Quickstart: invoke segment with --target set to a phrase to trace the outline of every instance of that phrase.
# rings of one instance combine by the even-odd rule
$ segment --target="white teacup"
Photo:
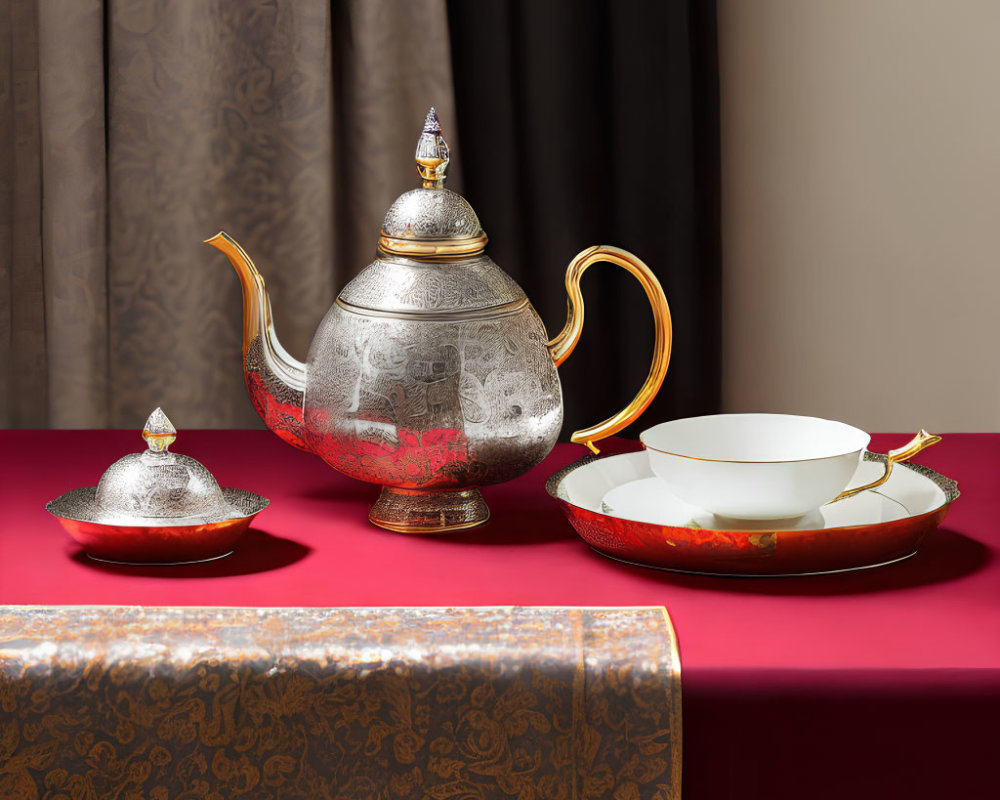
[[[888,454],[885,475],[878,481],[846,491],[870,441],[869,434],[844,423],[812,417],[777,414],[724,414],[680,419],[662,423],[644,431],[640,438],[649,455],[651,469],[677,498],[723,517],[748,520],[787,519],[801,516],[825,504],[886,482],[894,462],[905,460],[941,438],[922,431],[909,444]]]

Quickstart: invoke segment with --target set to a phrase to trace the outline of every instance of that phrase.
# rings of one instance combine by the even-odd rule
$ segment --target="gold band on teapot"
[[[437,260],[455,258],[465,258],[482,253],[488,241],[488,236],[484,233],[471,237],[435,240],[419,239],[408,239],[391,236],[382,229],[377,246],[379,251],[386,254],[392,254],[422,260]]]
[[[655,275],[643,261],[627,251],[612,246],[594,246],[579,253],[571,262],[567,269],[565,282],[568,296],[568,315],[566,324],[559,334],[546,344],[557,367],[563,363],[573,351],[581,335],[584,318],[584,305],[579,283],[583,274],[590,265],[604,261],[623,267],[640,282],[649,300],[654,318],[654,349],[651,367],[646,380],[633,400],[621,411],[596,425],[573,432],[571,442],[584,444],[595,454],[600,453],[594,442],[613,435],[627,426],[642,414],[651,402],[662,384],[669,365],[672,340],[672,325],[669,307],[661,286]]]

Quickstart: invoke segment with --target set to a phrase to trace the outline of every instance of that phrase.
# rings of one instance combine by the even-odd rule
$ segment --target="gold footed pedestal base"
[[[468,529],[485,523],[491,515],[479,489],[429,492],[383,487],[381,494],[369,514],[369,519],[374,525],[396,532],[422,534],[436,534]]]

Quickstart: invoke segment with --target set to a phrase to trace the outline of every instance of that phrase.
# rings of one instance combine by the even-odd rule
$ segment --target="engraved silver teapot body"
[[[641,414],[658,390],[668,367],[671,333],[669,310],[656,276],[636,257],[617,248],[593,247],[577,255],[566,273],[569,316],[563,331],[552,340],[521,288],[484,253],[487,238],[475,213],[463,197],[443,187],[449,152],[432,108],[417,146],[416,160],[424,185],[400,196],[386,214],[375,260],[346,286],[320,324],[304,365],[290,356],[276,340],[263,279],[241,246],[223,232],[208,241],[227,254],[240,276],[244,299],[243,364],[249,396],[268,427],[289,443],[313,453],[347,476],[383,485],[383,492],[368,516],[374,524],[396,531],[435,533],[472,527],[486,521],[490,513],[477,487],[513,479],[541,461],[554,446],[563,422],[562,394],[556,367],[569,355],[579,338],[584,317],[578,279],[590,264],[606,260],[624,267],[642,282],[653,309],[656,327],[653,363],[645,384],[627,408],[596,426],[576,432],[571,440],[588,445],[620,430]]]

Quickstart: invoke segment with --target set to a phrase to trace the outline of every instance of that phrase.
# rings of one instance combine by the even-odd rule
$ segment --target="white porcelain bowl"
[[[659,424],[641,433],[640,438],[648,453],[651,469],[677,498],[723,517],[752,520],[793,518],[809,512],[836,498],[847,486],[857,470],[871,437],[867,433],[844,423],[817,418],[777,414],[724,414],[680,419]]]

